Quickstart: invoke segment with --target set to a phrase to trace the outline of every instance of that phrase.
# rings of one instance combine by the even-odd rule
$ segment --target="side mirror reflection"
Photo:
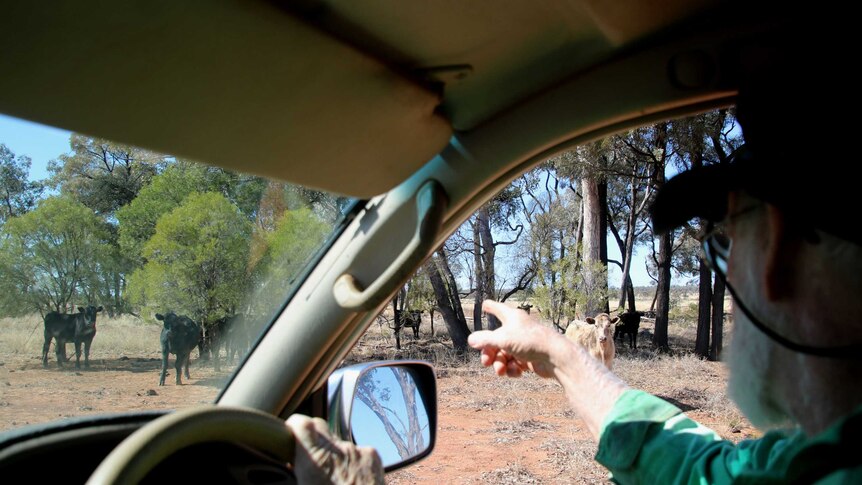
[[[387,472],[403,467],[428,455],[432,451],[436,435],[436,382],[433,369],[429,363],[418,361],[386,361],[359,364],[339,369],[330,376],[328,384],[328,419],[331,432],[343,439],[350,440],[361,446],[371,446],[377,450]]]
[[[401,367],[377,367],[363,374],[358,381],[351,418],[351,430],[355,443],[365,446],[372,446],[378,451],[385,467],[420,455],[427,450],[430,445],[429,419],[425,403],[417,388],[415,377],[409,368]]]

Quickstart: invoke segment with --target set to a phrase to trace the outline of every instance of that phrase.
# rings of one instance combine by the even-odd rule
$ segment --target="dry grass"
[[[706,416],[729,430],[739,427],[746,419],[726,394],[726,372],[722,365],[704,360],[691,353],[679,353],[675,355],[663,355],[651,350],[639,350],[637,354],[632,356],[623,356],[615,361],[614,371],[632,387],[645,390],[668,400],[687,412],[697,411],[700,416]]]
[[[116,318],[108,318],[100,315],[97,319],[97,333],[91,348],[91,359],[100,359],[124,357],[156,358],[161,356],[160,339],[161,326],[145,322],[132,316],[123,316]],[[38,315],[30,315],[24,317],[0,319],[0,354],[12,355],[41,356],[44,339],[43,319]],[[74,355],[70,344],[67,348],[67,355]],[[52,342],[49,359],[53,358],[54,347]]]
[[[386,476],[391,483],[424,483],[431,481],[472,483],[609,483],[608,471],[595,462],[596,445],[574,412],[569,408],[558,383],[529,374],[520,379],[501,379],[479,364],[477,353],[471,352],[465,357],[453,353],[441,318],[436,321],[434,337],[430,337],[430,324],[425,314],[419,340],[409,332],[402,335],[400,351],[394,349],[395,340],[387,327],[371,327],[350,355],[351,362],[384,358],[418,358],[433,362],[438,376],[438,395],[440,420],[437,450],[430,458],[407,470]],[[689,300],[696,297],[696,292],[680,297],[680,313],[686,313],[683,321],[672,321],[669,330],[671,353],[660,353],[651,344],[653,321],[643,322],[636,351],[620,344],[613,370],[631,386],[657,395],[678,406],[695,419],[715,429],[722,437],[735,441],[758,435],[726,394],[726,370],[722,363],[705,361],[692,354],[695,332],[694,323],[688,320]],[[727,322],[724,342],[729,343],[732,322]],[[464,312],[469,314],[471,305],[465,304]]]
[[[539,449],[547,454],[542,463],[553,475],[553,481],[560,483],[594,483],[607,482],[607,471],[597,465],[594,459],[597,448],[596,444],[591,440],[555,437],[551,437],[542,442]]]
[[[465,483],[607,483],[607,471],[595,462],[596,445],[566,402],[558,383],[529,374],[520,379],[500,379],[481,366],[475,351],[462,356],[453,351],[441,317],[436,316],[433,336],[427,313],[416,340],[410,331],[402,333],[400,350],[396,349],[391,330],[383,324],[372,326],[355,346],[345,363],[391,359],[420,359],[433,363],[438,377],[439,424],[437,450],[430,458],[386,477],[389,483],[412,483],[434,481]],[[753,433],[746,420],[725,393],[726,371],[721,363],[706,362],[688,352],[693,346],[694,329],[691,324],[673,322],[669,329],[672,355],[658,353],[650,344],[651,324],[645,321],[636,351],[619,345],[613,370],[630,385],[663,397],[713,428],[724,437],[737,441]],[[160,356],[159,326],[130,317],[112,319],[100,316],[91,355],[94,360],[128,357],[148,360]],[[0,354],[25,357],[37,367],[42,345],[42,321],[37,315],[24,318],[0,318]]]
[[[518,462],[514,462],[503,468],[499,468],[491,471],[482,473],[480,480],[481,483],[509,484],[532,484],[541,483],[543,482],[525,466]]]
[[[17,318],[4,318],[0,319],[0,352],[7,354],[22,355],[34,355],[41,354],[43,342],[43,326],[42,319],[37,315]]]

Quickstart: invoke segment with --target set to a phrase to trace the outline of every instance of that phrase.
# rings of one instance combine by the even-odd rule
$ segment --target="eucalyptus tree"
[[[43,190],[42,183],[28,180],[31,163],[30,158],[22,155],[16,156],[5,144],[0,144],[0,227],[10,218],[20,216],[34,208]]]
[[[90,209],[68,196],[54,196],[40,201],[35,209],[23,215],[9,219],[0,232],[0,300],[0,306],[5,314],[18,314],[34,311],[42,313],[49,311],[65,312],[70,306],[85,303],[93,303],[91,287],[93,275],[104,260],[107,247],[104,224]]]

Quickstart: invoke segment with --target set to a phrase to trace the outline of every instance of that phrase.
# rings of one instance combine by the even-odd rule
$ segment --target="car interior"
[[[27,476],[36,468],[43,480],[102,483],[208,480],[244,483],[290,483],[294,444],[282,421],[295,412],[325,418],[340,438],[359,440],[350,409],[365,376],[387,366],[406,375],[416,389],[430,434],[426,447],[406,459],[388,460],[387,471],[406,466],[432,453],[437,412],[433,368],[421,362],[392,362],[339,369],[343,359],[393,295],[463,221],[516,177],[556,153],[624,129],[733,105],[740,73],[795,32],[792,12],[725,1],[583,1],[353,2],[334,0],[271,1],[103,2],[21,2],[5,6],[0,43],[0,113],[301,185],[357,199],[323,250],[318,253],[214,403],[176,412],[160,410],[77,417],[0,433],[0,468],[5,476]]]

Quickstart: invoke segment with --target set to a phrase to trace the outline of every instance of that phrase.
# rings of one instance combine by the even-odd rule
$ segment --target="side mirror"
[[[419,361],[385,361],[359,364],[339,369],[333,373],[328,382],[328,417],[331,431],[342,439],[354,442],[358,445],[374,447],[380,455],[386,473],[411,464],[430,454],[433,448],[436,436],[437,414],[436,379],[431,364]]]

